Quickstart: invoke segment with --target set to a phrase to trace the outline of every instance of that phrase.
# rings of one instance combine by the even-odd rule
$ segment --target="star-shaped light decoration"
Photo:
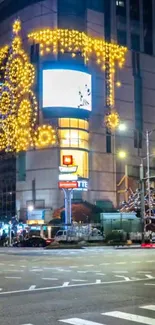
[[[120,122],[119,115],[116,111],[112,110],[114,111],[112,111],[109,113],[105,115],[104,121],[106,125],[106,127],[112,131],[115,131],[118,127]]]
[[[21,21],[18,19],[14,21],[16,22],[13,23],[13,33],[17,35],[21,30]]]

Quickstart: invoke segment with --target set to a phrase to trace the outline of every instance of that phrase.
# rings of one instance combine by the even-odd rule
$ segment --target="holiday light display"
[[[20,152],[21,151],[25,151],[32,148],[41,148],[45,146],[52,146],[56,144],[56,133],[52,126],[48,125],[38,127],[37,122],[38,110],[38,106],[36,98],[31,88],[34,84],[35,80],[35,70],[33,66],[29,61],[28,56],[22,48],[22,41],[19,34],[21,29],[21,22],[17,19],[13,25],[13,40],[10,48],[6,47],[0,50],[0,63],[1,65],[3,61],[8,55],[6,66],[5,64],[4,82],[1,87],[0,92],[0,126],[1,124],[0,133],[0,150]],[[45,140],[45,136],[42,135],[42,130],[46,130],[46,142]],[[0,71],[4,68],[0,65]]]
[[[106,67],[108,67],[108,71],[106,74],[106,81],[109,89],[107,99],[106,97],[107,106],[112,108],[114,105],[114,77],[117,67],[122,68],[125,62],[125,55],[127,51],[127,48],[113,43],[109,43],[101,39],[97,39],[89,36],[82,32],[75,30],[61,29],[57,29],[53,30],[48,28],[32,32],[27,35],[30,41],[35,43],[40,44],[40,55],[45,55],[49,53],[57,54],[58,52],[62,53],[66,53],[70,52],[73,58],[80,54],[83,57],[86,64],[95,56],[97,64],[101,66],[102,70],[106,70]]]
[[[108,113],[105,116],[104,121],[106,125],[111,131],[115,131],[119,125],[120,122],[119,115],[116,111],[112,111]]]

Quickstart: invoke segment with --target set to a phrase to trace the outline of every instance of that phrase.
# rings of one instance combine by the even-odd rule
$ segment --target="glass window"
[[[139,0],[130,0],[130,16],[131,20],[134,20],[139,21],[140,19],[140,11],[139,4]]]
[[[87,5],[88,9],[89,9],[100,12],[104,12],[104,0],[87,0]]]
[[[140,51],[140,36],[135,34],[131,34],[131,48],[135,51]]]
[[[88,146],[89,136],[88,132],[82,130],[66,129],[68,130],[64,129],[66,130],[59,130],[60,147],[75,147],[79,148],[88,149],[89,145]]]
[[[88,156],[88,152],[80,150],[72,150],[69,149],[65,150],[61,150],[60,152],[60,156],[61,166],[63,162],[62,159],[64,155],[72,155],[73,157],[73,161],[74,165],[78,166],[77,172],[79,177],[88,178],[89,176],[89,167]]]
[[[143,17],[144,35],[144,53],[152,55],[153,53],[153,11],[152,0],[143,0]]]
[[[71,123],[69,121],[71,120],[68,118],[60,118],[59,121],[59,127],[63,128],[70,127],[69,123]]]
[[[117,36],[118,44],[125,46],[126,46],[127,42],[127,35],[126,31],[118,30],[117,31]]]
[[[72,118],[71,120],[70,118],[70,127],[73,128],[78,128],[78,119],[76,119]]]
[[[78,128],[76,129],[80,128],[86,130],[90,129],[89,128],[89,122],[86,120],[84,120],[72,118],[68,119],[70,118],[59,118],[59,127],[62,128]]]
[[[106,138],[106,151],[107,153],[111,153],[112,152],[111,147],[111,134],[107,129]]]
[[[126,0],[116,0],[116,14],[119,16],[124,16],[125,18],[126,14]]]

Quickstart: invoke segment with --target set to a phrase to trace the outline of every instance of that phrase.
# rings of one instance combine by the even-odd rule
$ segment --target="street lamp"
[[[124,150],[120,150],[118,153],[118,157],[121,159],[125,159],[127,155],[127,154]]]
[[[31,212],[35,209],[34,208],[33,205],[29,205],[31,206],[28,206],[28,211]]]

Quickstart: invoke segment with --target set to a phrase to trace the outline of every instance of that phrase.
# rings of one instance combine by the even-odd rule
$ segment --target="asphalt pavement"
[[[0,248],[0,325],[59,325],[63,324],[82,325],[125,325],[146,324],[155,325],[155,250],[149,249],[118,250],[110,248],[94,248],[96,247],[79,250],[50,250],[18,248]]]

